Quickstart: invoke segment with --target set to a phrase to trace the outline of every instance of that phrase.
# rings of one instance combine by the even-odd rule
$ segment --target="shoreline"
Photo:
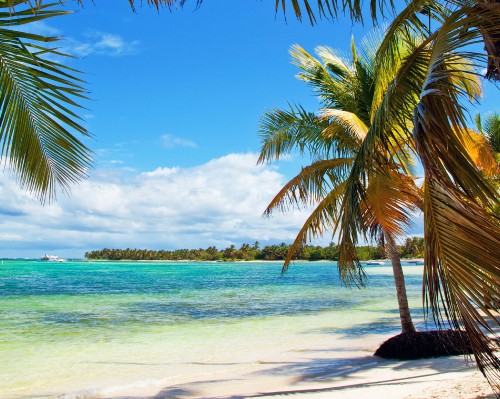
[[[116,260],[104,259],[73,259],[70,261],[93,262],[119,262],[142,263],[212,263],[216,264],[237,263],[283,263],[283,260],[260,260],[262,259],[250,260],[193,260],[188,259],[182,260],[145,260],[123,259]],[[412,264],[425,262],[423,258],[407,258],[409,259],[402,258],[401,261],[404,266],[409,266]],[[313,261],[309,260],[302,260],[298,259],[292,261],[291,264],[296,263],[331,263],[338,262],[333,260],[317,260]],[[369,260],[364,260],[360,261],[361,264],[365,264],[371,262],[379,262],[390,263],[390,259],[371,259]]]

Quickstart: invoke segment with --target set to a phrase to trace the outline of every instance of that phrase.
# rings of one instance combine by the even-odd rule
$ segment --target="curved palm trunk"
[[[403,333],[416,331],[416,330],[412,321],[408,304],[404,276],[401,264],[400,257],[394,238],[390,233],[384,231],[385,247],[387,254],[391,261],[397,294],[400,317]]]

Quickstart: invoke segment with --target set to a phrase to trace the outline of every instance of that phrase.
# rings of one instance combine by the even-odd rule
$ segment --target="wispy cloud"
[[[49,25],[43,21],[37,21],[27,24],[23,25],[22,31],[28,33],[45,36],[59,36],[63,33],[60,30]]]
[[[94,31],[85,33],[83,40],[69,37],[64,41],[64,50],[68,53],[80,57],[85,57],[93,54],[107,56],[122,56],[136,54],[138,50],[140,42],[136,40],[129,41],[119,35],[105,32]]]
[[[43,21],[37,21],[32,23],[28,24],[23,27],[24,32],[46,36],[59,36],[62,40],[59,44],[63,53],[65,53],[79,57],[84,57],[95,54],[106,56],[120,56],[136,54],[138,52],[140,42],[137,40],[128,40],[120,35],[112,33],[99,31],[87,31],[81,37],[65,36],[62,31],[50,25]]]
[[[188,147],[195,148],[198,146],[194,142],[183,138],[168,134],[165,134],[161,137],[163,145],[168,148],[181,147]]]

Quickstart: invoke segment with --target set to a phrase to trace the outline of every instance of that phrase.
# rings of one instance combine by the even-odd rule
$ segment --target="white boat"
[[[382,261],[369,261],[365,264],[370,265],[383,265],[386,264]]]
[[[64,262],[67,260],[59,257],[60,256],[54,255],[45,255],[40,259],[42,260],[52,262]]]
[[[420,260],[406,260],[405,262],[409,264],[422,265],[424,265],[424,261]]]

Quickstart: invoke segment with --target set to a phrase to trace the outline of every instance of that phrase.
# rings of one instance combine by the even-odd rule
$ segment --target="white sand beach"
[[[178,378],[172,384],[129,387],[109,392],[98,398],[114,399],[221,398],[228,399],[285,397],[303,399],[355,399],[359,398],[380,399],[477,399],[494,398],[492,390],[472,362],[466,362],[463,357],[456,357],[410,361],[390,361],[371,356],[381,339],[379,335],[353,339],[343,339],[332,342],[333,346],[321,348],[312,344],[309,348],[293,349],[284,352],[274,351],[264,351],[258,348],[244,358],[238,358],[238,353],[225,353],[223,360],[198,363],[197,372],[188,377]]]

